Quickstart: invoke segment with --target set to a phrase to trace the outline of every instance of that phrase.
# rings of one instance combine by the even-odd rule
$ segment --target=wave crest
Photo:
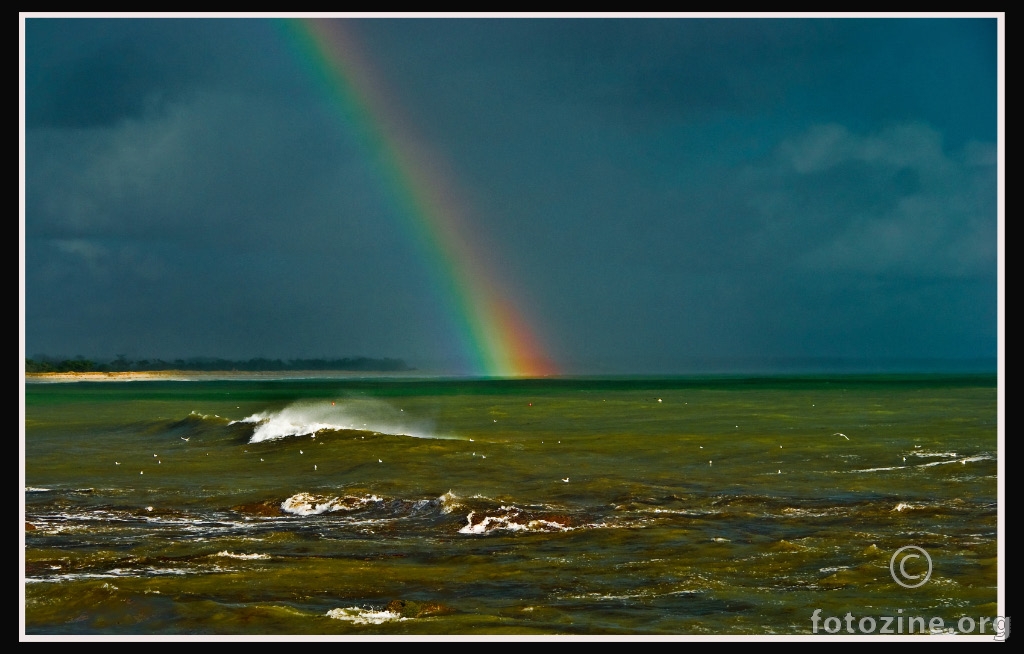
[[[492,515],[486,515],[475,521],[476,512],[472,511],[466,516],[467,524],[458,531],[463,534],[483,534],[495,531],[513,531],[542,532],[569,531],[574,528],[568,524],[568,518],[562,518],[566,524],[552,518],[531,517],[515,506],[502,506]]]
[[[429,424],[405,416],[404,411],[377,400],[351,400],[339,403],[324,400],[297,402],[281,410],[256,413],[228,424],[256,424],[249,442],[256,443],[296,436],[313,436],[322,431],[355,430],[379,434],[400,435],[422,438],[444,438],[433,433]]]
[[[281,505],[281,509],[287,513],[298,515],[313,515],[342,510],[347,511],[357,510],[372,504],[384,501],[380,497],[373,495],[358,497],[354,496],[338,497],[330,497],[304,492],[300,492],[284,500]]]

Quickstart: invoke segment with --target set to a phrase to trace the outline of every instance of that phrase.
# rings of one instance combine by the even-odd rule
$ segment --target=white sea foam
[[[260,412],[232,422],[257,425],[249,442],[254,443],[296,436],[313,436],[322,430],[358,430],[390,435],[401,435],[419,438],[447,438],[433,433],[429,423],[409,418],[405,413],[377,400],[347,400],[339,404],[323,400],[298,402],[278,411]]]
[[[782,509],[782,514],[788,517],[822,517],[833,516],[844,513],[846,511],[845,507],[838,506],[836,507],[831,507],[811,509],[798,507],[787,507]]]
[[[362,508],[369,504],[382,501],[380,497],[373,495],[361,497],[348,496],[343,498],[322,496],[304,492],[300,492],[284,500],[280,506],[283,511],[296,515],[313,515],[342,510],[349,511]]]
[[[236,553],[228,551],[221,551],[213,556],[231,558],[245,560],[264,559],[268,559],[271,557],[266,554],[255,553],[251,554],[240,553]]]
[[[897,466],[878,467],[863,469],[858,469],[842,472],[859,473],[864,473],[886,471],[899,470],[911,468],[921,468],[958,463],[965,464],[971,462],[989,460],[993,460],[996,458],[988,454],[982,454],[961,458],[957,458],[957,453],[950,452],[940,453],[926,453],[919,455],[928,457],[955,457],[945,460],[933,461],[926,463]],[[915,451],[914,456],[919,454]]]
[[[944,461],[938,461],[922,464],[918,467],[929,467],[937,465],[942,465],[956,463],[967,464],[965,463],[987,460],[993,460],[994,457],[984,454],[969,457],[965,457],[961,459],[955,459]]]
[[[851,568],[851,566],[836,566],[834,567],[827,567],[819,569],[819,572],[827,574],[831,574],[834,573]]]
[[[350,607],[346,608],[338,608],[327,611],[326,616],[335,619],[343,620],[352,622],[356,624],[372,624],[376,625],[391,621],[403,621],[407,619],[400,614],[385,610],[378,611],[370,609],[365,609],[357,607]]]
[[[449,490],[437,499],[440,501],[442,513],[447,514],[451,513],[454,510],[462,506],[458,501],[458,496],[454,494],[451,490]]]
[[[574,528],[555,521],[540,519],[528,519],[521,522],[521,511],[515,507],[501,506],[496,515],[487,515],[480,521],[474,524],[473,519],[475,512],[471,511],[467,516],[467,524],[458,531],[463,534],[482,534],[498,530],[517,532],[524,531],[548,532],[553,531],[569,531]]]
[[[99,579],[122,578],[139,578],[149,576],[167,576],[172,575],[181,576],[190,574],[214,572],[225,572],[226,570],[217,566],[210,568],[197,569],[175,568],[157,568],[153,567],[139,568],[114,568],[104,573],[68,573],[55,575],[47,577],[26,577],[26,581],[35,583],[44,582],[59,582]]]
[[[59,583],[67,581],[88,580],[93,579],[116,578],[125,576],[120,574],[86,573],[70,573],[72,574],[57,575],[50,577],[25,577],[25,583]]]
[[[212,415],[208,414],[203,414],[194,410],[190,412],[190,416],[194,416],[203,420],[225,420],[225,419],[216,414]]]

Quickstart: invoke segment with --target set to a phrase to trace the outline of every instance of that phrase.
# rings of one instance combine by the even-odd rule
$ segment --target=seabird
[[[569,478],[567,477],[562,479],[563,482],[567,483],[569,482]]]
[[[850,440],[845,434],[841,433],[836,433],[832,435],[836,435],[844,437],[846,440]]]
[[[181,437],[180,436],[181,440],[188,442],[190,438],[191,437],[185,438],[187,437]]]

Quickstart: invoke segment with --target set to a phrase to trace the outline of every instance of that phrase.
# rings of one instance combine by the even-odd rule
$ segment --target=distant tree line
[[[335,359],[292,359],[288,360],[260,358],[245,360],[230,360],[218,358],[194,358],[169,361],[158,359],[129,360],[123,355],[118,355],[113,361],[97,362],[80,356],[72,359],[36,355],[26,361],[26,372],[33,373],[56,372],[114,372],[180,370],[203,371],[259,371],[314,370],[377,371],[407,371],[413,369],[400,359],[384,358],[350,357]]]

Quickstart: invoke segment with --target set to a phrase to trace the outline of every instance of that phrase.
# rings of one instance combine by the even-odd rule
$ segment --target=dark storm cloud
[[[432,166],[449,171],[489,261],[520,295],[566,370],[681,371],[688,357],[994,357],[996,345],[996,174],[995,20],[378,19],[349,22],[396,113],[427,148]],[[26,341],[28,350],[107,356],[131,350],[139,356],[395,356],[417,361],[444,362],[460,347],[429,267],[431,255],[409,233],[401,183],[333,102],[279,24],[266,20],[26,20]]]
[[[102,19],[80,18],[27,18],[26,23],[25,67],[26,123],[29,128],[49,126],[70,127],[110,126],[126,119],[138,119],[161,108],[164,104],[184,101],[198,91],[267,96],[309,93],[306,85],[294,79],[294,69],[284,42],[275,41],[277,30],[272,20],[224,19],[219,20],[120,18]]]

